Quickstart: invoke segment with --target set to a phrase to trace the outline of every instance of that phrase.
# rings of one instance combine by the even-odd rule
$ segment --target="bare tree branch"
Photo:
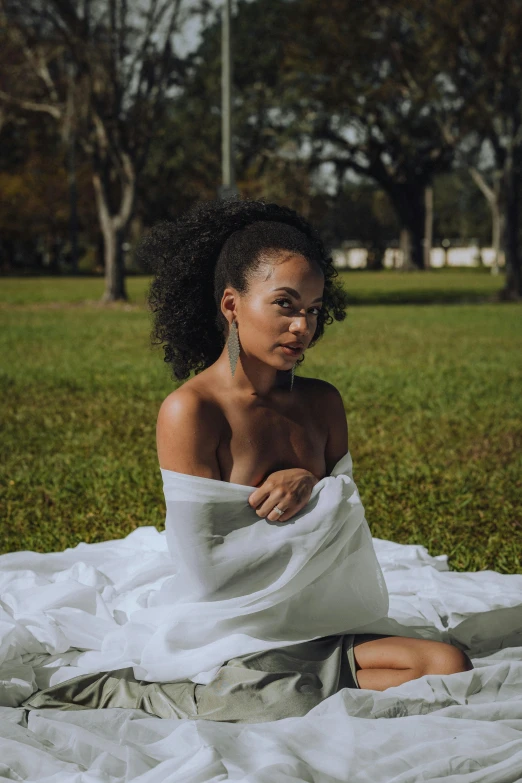
[[[74,128],[77,144],[89,155],[99,223],[103,235],[108,299],[125,297],[122,244],[134,207],[137,177],[146,161],[154,126],[169,86],[185,72],[184,59],[175,57],[173,40],[181,16],[182,0],[144,0],[135,9],[125,0],[10,0],[13,7],[11,22],[26,62],[13,70],[11,84],[0,93],[0,103],[23,110],[46,113],[61,123],[62,138],[66,140]],[[39,22],[44,30],[44,34],[37,33]],[[1,9],[7,0],[0,0]]]
[[[40,103],[16,98],[0,90],[0,99],[9,105],[16,106],[26,111],[46,113],[58,120],[62,118],[63,114],[61,110],[56,106],[52,104]]]
[[[494,190],[488,185],[484,177],[478,169],[474,167],[470,167],[469,170],[471,176],[475,183],[479,188],[489,203],[492,204],[496,202],[496,196]]]

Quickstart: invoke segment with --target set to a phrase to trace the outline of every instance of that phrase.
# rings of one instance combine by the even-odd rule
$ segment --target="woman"
[[[338,470],[348,452],[347,426],[342,397],[333,385],[321,380],[294,375],[295,366],[303,360],[305,351],[320,339],[327,324],[345,317],[345,296],[321,241],[309,223],[287,208],[253,201],[226,201],[199,205],[174,224],[165,223],[154,228],[140,251],[156,272],[148,299],[155,319],[153,338],[162,345],[175,377],[183,380],[197,373],[163,400],[157,422],[157,450],[164,480],[206,479],[205,490],[214,482],[254,488],[247,501],[260,519],[279,526],[296,518],[298,526],[317,484]],[[76,678],[32,697],[26,707],[139,707],[157,715],[254,722],[304,714],[315,704],[343,687],[383,690],[428,674],[452,674],[473,668],[467,656],[456,647],[442,642],[371,634],[348,634],[339,632],[317,638],[317,629],[311,628],[306,641],[291,645],[261,643],[204,675],[171,682],[143,682],[129,668]],[[195,538],[180,559],[182,569],[202,548]],[[174,551],[184,535],[191,535],[189,519],[181,514],[179,537],[169,547]],[[355,585],[342,583],[347,594],[338,600],[349,605]],[[211,596],[210,612],[219,610],[216,596]],[[204,581],[208,565],[202,565],[198,582]],[[254,570],[247,582],[258,578]]]
[[[157,423],[158,458],[162,469],[258,487],[248,501],[259,517],[285,523],[308,503],[312,488],[348,450],[347,424],[341,394],[328,382],[296,375],[292,387],[289,377],[304,357],[304,352],[321,337],[326,323],[344,318],[343,295],[334,282],[335,272],[319,239],[309,224],[290,210],[275,205],[252,202],[229,202],[203,205],[186,218],[185,229],[166,224],[147,241],[147,256],[163,258],[150,297],[156,317],[156,338],[165,345],[165,360],[171,364],[177,378],[186,378],[190,370],[206,368],[169,395],[162,404]],[[358,687],[383,690],[429,673],[448,674],[473,668],[465,653],[446,643],[398,637],[354,640]],[[190,277],[190,286],[183,290],[178,286],[182,264],[202,264],[198,276]],[[236,354],[239,337],[239,358],[232,373],[228,354]],[[198,237],[195,243],[178,249],[192,231]]]

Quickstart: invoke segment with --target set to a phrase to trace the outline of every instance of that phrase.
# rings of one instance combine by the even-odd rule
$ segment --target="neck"
[[[252,356],[246,356],[242,350],[232,377],[226,344],[224,350],[215,364],[225,382],[228,386],[246,397],[268,397],[273,392],[286,386],[288,382],[285,377],[287,373],[276,369]]]

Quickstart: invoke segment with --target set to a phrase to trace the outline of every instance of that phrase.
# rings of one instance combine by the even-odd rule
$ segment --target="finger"
[[[294,514],[290,499],[282,499],[276,504],[274,505],[265,518],[269,521],[276,522],[284,522]],[[275,506],[284,512],[281,514],[276,510]]]
[[[286,512],[282,514],[278,514],[276,511],[272,510],[266,517],[267,522],[284,522],[285,520],[285,514]]]
[[[268,489],[262,487],[257,489],[249,496],[248,501],[249,505],[253,508],[256,509],[268,498],[270,493]]]
[[[273,510],[275,506],[286,510],[286,506],[284,503],[284,495],[280,492],[274,490],[256,510],[256,513],[262,518],[267,518],[268,516]]]
[[[276,512],[272,516],[272,513],[268,515],[267,519],[270,521],[275,521],[286,522],[296,515],[307,503],[296,504],[289,496],[286,501],[282,501],[276,504],[280,509],[285,509],[284,513],[280,515]]]

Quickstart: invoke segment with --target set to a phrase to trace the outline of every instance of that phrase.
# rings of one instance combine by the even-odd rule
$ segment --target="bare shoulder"
[[[219,409],[211,399],[197,388],[186,383],[170,393],[162,403],[158,415],[158,419],[162,424],[190,422],[191,426],[197,426],[203,423],[211,425],[215,417],[215,413]]]
[[[322,379],[297,376],[300,390],[302,389],[303,393],[309,396],[311,401],[320,405],[320,406],[334,404],[338,409],[340,405],[344,411],[344,403],[340,392],[334,385]]]
[[[328,476],[336,463],[348,452],[348,428],[342,395],[334,385],[324,380],[313,378],[299,378],[299,388],[302,389],[304,395],[309,395],[310,405],[314,412],[315,417],[321,422],[327,434],[325,453],[326,470]]]
[[[169,394],[163,402],[159,410],[156,429],[158,457],[160,467],[168,470],[211,478],[221,478],[217,458],[217,451],[223,424],[223,413],[215,401],[196,384],[188,382]]]

